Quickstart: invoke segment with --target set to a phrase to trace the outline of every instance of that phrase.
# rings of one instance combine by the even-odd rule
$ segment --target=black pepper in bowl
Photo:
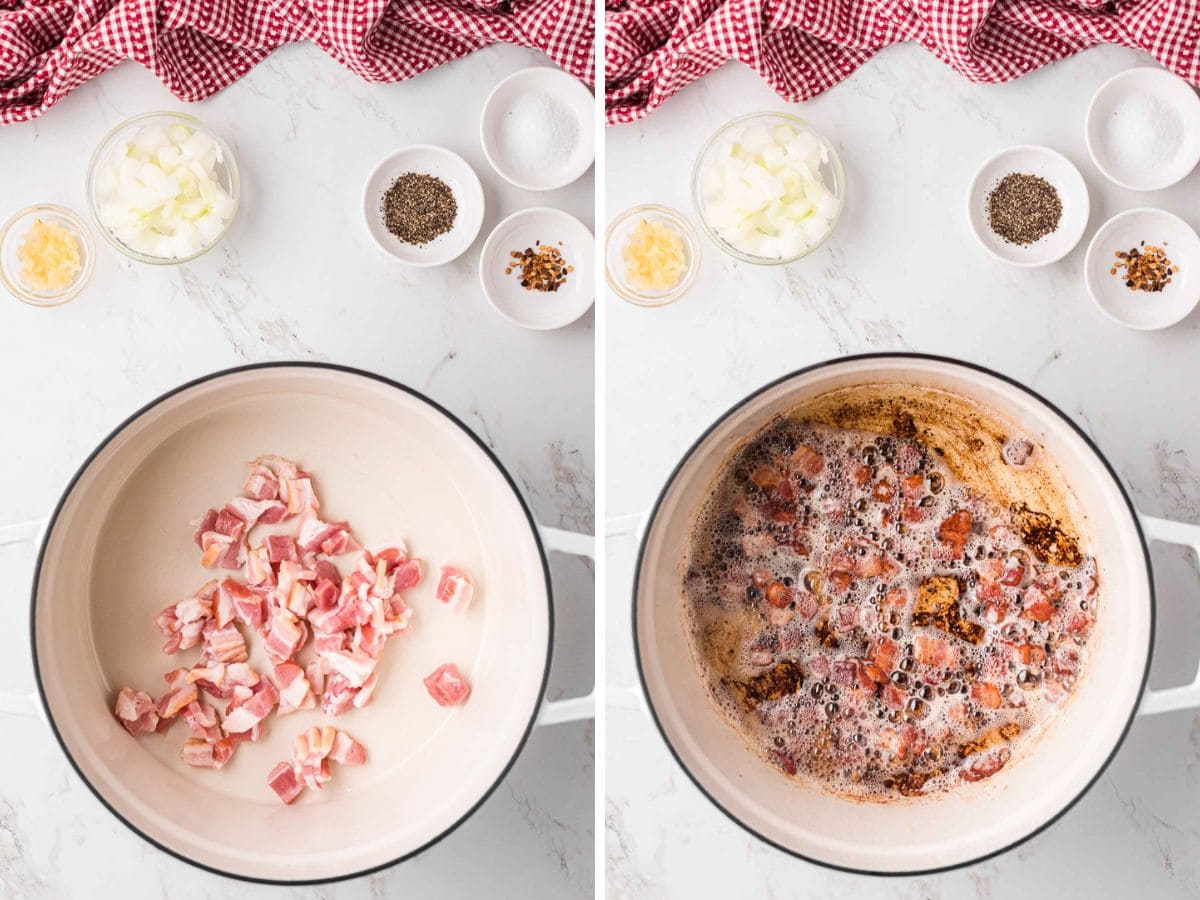
[[[988,194],[986,203],[989,226],[994,233],[1007,242],[1023,246],[1033,243],[1058,228],[1063,210],[1058,192],[1050,182],[1039,176],[1023,173],[1009,173]]]
[[[397,177],[384,193],[381,203],[384,224],[388,231],[405,244],[424,245],[452,229],[457,215],[457,203],[450,187],[442,180],[429,174],[410,172]]]

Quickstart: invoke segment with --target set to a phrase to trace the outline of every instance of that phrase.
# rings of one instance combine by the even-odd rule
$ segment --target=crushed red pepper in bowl
[[[1132,290],[1148,292],[1160,292],[1172,281],[1172,277],[1179,272],[1179,266],[1172,263],[1162,248],[1154,245],[1146,246],[1145,241],[1141,241],[1138,246],[1127,251],[1115,250],[1116,261],[1110,271],[1110,275],[1117,275],[1124,268],[1123,276],[1126,287]]]
[[[545,292],[555,292],[566,282],[568,275],[574,271],[574,267],[566,262],[558,248],[535,241],[534,247],[527,247],[523,251],[512,250],[504,274],[509,275],[515,271],[519,272],[521,286],[527,290]]]

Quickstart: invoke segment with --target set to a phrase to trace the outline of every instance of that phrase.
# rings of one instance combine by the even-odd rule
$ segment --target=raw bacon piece
[[[195,530],[193,539],[197,547],[203,549],[202,539],[204,534],[214,530],[217,517],[217,511],[213,509],[209,509],[198,521],[194,523]]]
[[[286,662],[273,667],[279,694],[279,714],[286,714],[295,710],[316,707],[316,701],[306,674],[301,668],[293,663]]]
[[[424,679],[424,684],[431,697],[441,706],[449,706],[461,704],[467,700],[471,692],[471,685],[452,662],[441,666]]]
[[[299,562],[295,539],[287,535],[271,535],[266,538],[266,543],[270,563],[277,564],[286,561]]]
[[[181,751],[181,758],[189,765],[196,767],[219,769],[223,767],[231,757],[233,752],[233,746],[229,740],[223,739],[212,742],[203,739],[189,738],[185,742]]]
[[[290,804],[304,791],[304,785],[295,773],[293,765],[289,762],[280,762],[270,772],[267,780],[268,784],[284,804]]]
[[[113,714],[132,737],[153,732],[159,727],[159,718],[155,701],[147,693],[125,687],[118,693]]]
[[[228,502],[223,512],[236,517],[244,523],[244,528],[247,532],[257,524],[274,524],[283,520],[287,514],[287,506],[276,499],[256,500],[245,497],[235,497]]]
[[[220,592],[228,597],[234,607],[237,617],[257,632],[262,629],[266,616],[263,599],[240,583],[227,577],[220,583]]]
[[[193,738],[212,743],[222,740],[224,736],[217,719],[216,710],[202,700],[196,700],[182,710],[182,715],[191,729]]]
[[[337,731],[333,745],[328,757],[341,765],[354,766],[365,764],[366,760],[365,748],[343,731]]]
[[[294,614],[284,607],[277,607],[271,614],[269,628],[265,637],[265,646],[269,656],[277,663],[291,659],[301,648],[307,640],[308,634],[306,626]]]
[[[251,464],[250,470],[243,487],[243,492],[250,498],[254,500],[274,500],[278,497],[279,483],[274,473],[264,465],[256,464]]]
[[[230,624],[222,628],[215,628],[205,635],[204,653],[207,658],[223,663],[231,663],[246,662],[248,658],[248,653],[244,638],[235,625]]]
[[[305,508],[300,517],[299,532],[297,538],[297,543],[302,552],[309,553],[322,552],[328,555],[336,555],[360,549],[349,533],[349,525],[345,522],[325,523],[318,518],[314,508]]]
[[[352,703],[355,708],[361,708],[368,705],[372,698],[378,679],[378,672],[373,672],[364,682],[361,688],[359,688],[353,697]]]
[[[239,688],[235,690],[234,697],[226,713],[223,724],[224,731],[231,736],[250,731],[267,717],[275,707],[279,699],[278,693],[272,684],[266,679],[261,679],[253,689]],[[244,695],[249,690],[249,696]]]
[[[319,509],[320,505],[318,501],[310,478],[302,476],[288,479],[282,482],[287,503],[287,512],[292,515],[302,513],[306,511]]]
[[[423,576],[423,562],[419,559],[410,559],[400,563],[392,574],[393,578],[393,590],[397,592],[411,589],[417,585]]]
[[[272,587],[277,583],[275,572],[270,559],[269,549],[264,543],[247,552],[245,572],[246,580],[249,585]]]
[[[157,711],[159,718],[171,719],[190,703],[196,701],[199,696],[197,685],[188,681],[188,670],[179,668],[166,673],[165,679],[168,684],[168,691],[158,700]]]
[[[464,612],[470,605],[473,595],[473,585],[469,577],[457,569],[451,566],[442,566],[439,573],[439,580],[436,593],[438,600],[449,607],[453,612]]]
[[[341,651],[321,654],[332,672],[343,677],[351,687],[361,688],[374,671],[377,661],[367,654],[361,651]]]
[[[338,674],[334,674],[327,677],[322,697],[322,709],[326,715],[335,716],[341,715],[353,706],[358,690],[352,687],[345,678]]]

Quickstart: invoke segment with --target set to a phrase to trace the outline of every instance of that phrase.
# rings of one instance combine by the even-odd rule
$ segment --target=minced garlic
[[[623,249],[623,256],[626,266],[626,280],[635,290],[654,292],[668,291],[677,286],[686,274],[687,262],[683,238],[670,226],[662,222],[641,219],[631,233]]]
[[[83,269],[78,240],[66,226],[36,218],[17,250],[17,257],[21,265],[20,279],[31,290],[45,293],[62,291],[69,287]]]

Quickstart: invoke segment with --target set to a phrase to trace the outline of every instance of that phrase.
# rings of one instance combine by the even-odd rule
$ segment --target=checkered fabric
[[[128,57],[153,72],[180,100],[193,101],[208,97],[238,79],[282,44],[306,39],[365,80],[379,82],[400,81],[495,42],[509,42],[541,50],[566,71],[589,83],[593,82],[594,8],[589,0],[0,0],[0,125],[35,118],[76,87]]]
[[[751,67],[786,101],[807,100],[841,81],[884,46],[903,41],[917,41],[940,60],[975,82],[1003,82],[1102,42],[1143,49],[1193,85],[1200,81],[1197,41],[1200,34],[1200,0],[873,0],[609,0],[605,24],[606,117],[610,123],[632,122],[647,115],[683,87],[733,58]]]

